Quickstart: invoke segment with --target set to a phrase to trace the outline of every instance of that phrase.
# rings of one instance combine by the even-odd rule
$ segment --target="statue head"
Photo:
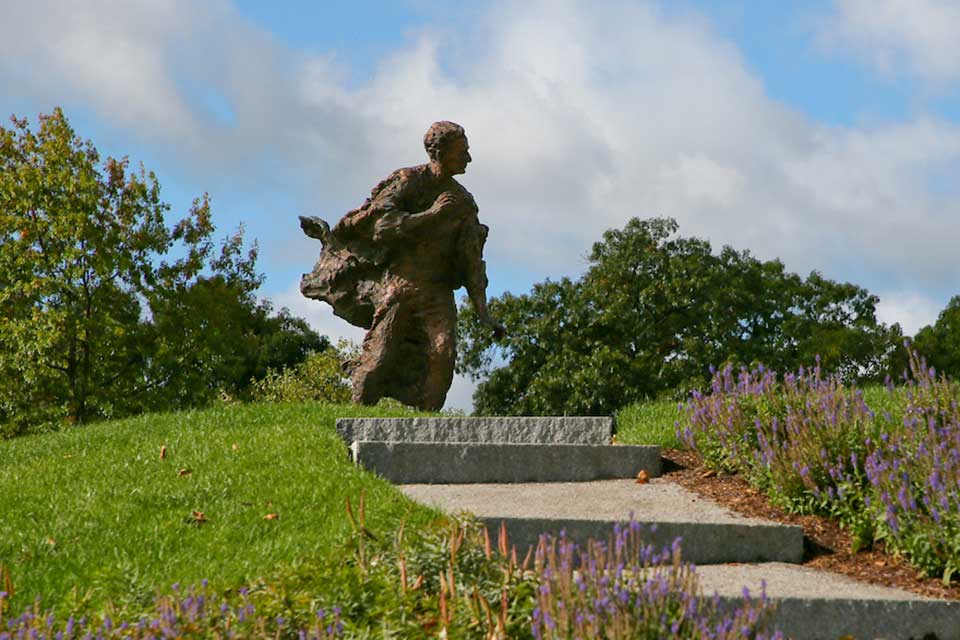
[[[430,163],[435,175],[442,177],[447,177],[464,173],[467,165],[471,160],[468,143],[463,127],[450,121],[439,121],[432,124],[424,136],[424,146],[430,159]]]

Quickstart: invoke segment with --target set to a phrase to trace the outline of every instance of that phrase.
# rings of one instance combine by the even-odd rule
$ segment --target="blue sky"
[[[466,127],[475,160],[461,180],[474,194],[491,232],[487,250],[491,293],[527,291],[533,282],[583,272],[585,254],[604,229],[623,225],[630,216],[672,216],[684,233],[784,261],[790,270],[858,283],[879,296],[882,320],[901,323],[907,334],[930,322],[960,288],[957,248],[960,224],[960,9],[955,0],[722,0],[443,2],[433,0],[292,2],[163,0],[72,3],[6,0],[0,25],[0,112],[31,117],[61,105],[78,133],[112,156],[127,156],[157,173],[175,220],[200,193],[212,194],[215,221],[224,234],[242,223],[261,248],[262,295],[306,317],[325,333],[358,338],[361,334],[297,292],[299,275],[311,268],[319,247],[297,228],[297,216],[306,213],[333,220],[361,202],[371,186],[396,167],[423,162],[422,133],[434,119],[453,119]],[[456,381],[450,406],[469,406],[469,383]]]

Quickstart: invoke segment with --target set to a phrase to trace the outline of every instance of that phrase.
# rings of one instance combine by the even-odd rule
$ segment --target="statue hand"
[[[433,210],[438,213],[457,204],[457,197],[449,191],[445,191],[439,195],[432,206]]]
[[[330,231],[328,223],[318,217],[313,217],[299,216],[300,224],[301,228],[305,234],[309,237],[320,240],[325,245],[329,239]]]

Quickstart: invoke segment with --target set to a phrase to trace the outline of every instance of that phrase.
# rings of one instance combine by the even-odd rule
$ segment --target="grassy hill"
[[[208,579],[213,590],[236,588],[279,568],[329,556],[343,543],[351,528],[344,507],[348,495],[356,506],[361,491],[366,497],[368,527],[374,531],[394,530],[404,520],[411,529],[441,519],[440,513],[415,504],[387,483],[354,467],[334,430],[335,418],[357,415],[411,415],[401,411],[308,403],[292,405],[224,405],[193,412],[147,416],[86,426],[59,433],[0,441],[0,563],[6,566],[16,587],[10,610],[20,610],[42,595],[44,607],[65,611],[97,610],[110,601],[148,607],[159,589],[169,589],[172,583],[195,584]]]

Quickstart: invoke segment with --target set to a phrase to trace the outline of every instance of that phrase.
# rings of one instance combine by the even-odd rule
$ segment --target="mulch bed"
[[[926,578],[904,560],[884,552],[883,543],[876,543],[872,549],[851,554],[851,536],[834,521],[823,517],[792,514],[770,503],[768,498],[737,475],[716,474],[706,468],[698,454],[687,450],[665,449],[662,454],[664,459],[663,477],[742,515],[763,518],[783,523],[802,526],[804,534],[804,552],[803,565],[846,575],[867,583],[904,589],[923,596],[960,600],[960,582],[953,580],[950,586],[944,586],[940,578]]]

